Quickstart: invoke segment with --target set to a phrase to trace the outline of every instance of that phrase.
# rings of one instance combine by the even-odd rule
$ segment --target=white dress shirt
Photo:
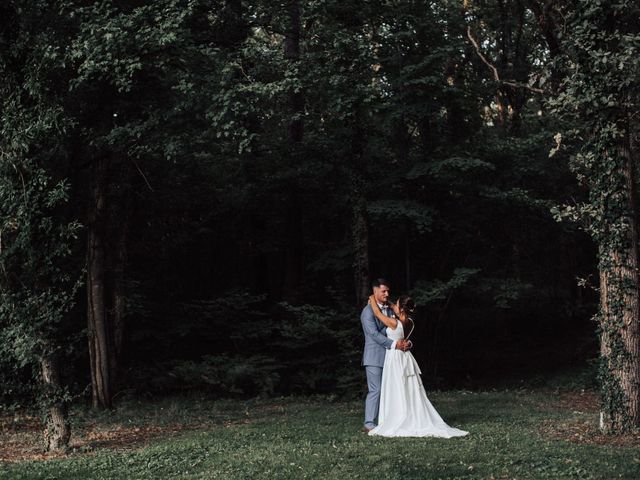
[[[379,303],[376,302],[382,313],[386,316],[391,318],[395,318],[395,316],[392,309],[391,314],[389,314],[389,310],[390,308],[388,304],[387,305],[383,305]],[[397,341],[394,340],[390,348],[392,350],[396,348]]]

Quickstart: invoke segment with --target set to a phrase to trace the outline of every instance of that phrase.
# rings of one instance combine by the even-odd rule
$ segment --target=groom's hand
[[[401,339],[403,340],[398,340],[396,343],[396,349],[403,351],[405,351],[409,350],[410,346],[409,342],[407,340]]]

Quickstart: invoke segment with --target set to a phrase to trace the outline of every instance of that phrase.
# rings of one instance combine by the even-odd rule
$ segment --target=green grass
[[[177,424],[192,425],[192,429],[165,434],[123,451],[89,445],[63,459],[0,465],[0,479],[262,479],[427,479],[640,479],[640,451],[636,444],[621,446],[573,443],[541,432],[543,424],[566,425],[578,422],[595,425],[597,414],[561,409],[552,393],[512,391],[483,393],[451,392],[429,395],[448,424],[471,431],[470,436],[456,439],[373,438],[360,433],[363,402],[340,402],[325,398],[294,398],[246,401],[210,401],[194,398],[147,404],[126,402],[114,413],[103,413],[97,416],[85,410],[74,414],[76,432],[82,434],[91,426],[106,429],[122,426],[167,426]]]

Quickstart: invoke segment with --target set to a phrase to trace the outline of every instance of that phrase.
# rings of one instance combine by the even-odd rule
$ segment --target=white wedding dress
[[[469,432],[448,426],[440,416],[428,399],[420,377],[421,372],[417,363],[410,351],[405,352],[395,349],[386,351],[382,377],[379,417],[378,426],[369,431],[369,435],[374,435],[390,437],[441,437],[446,438],[466,436]],[[387,328],[387,337],[393,340],[399,340],[404,338],[404,326],[399,320],[396,329]]]

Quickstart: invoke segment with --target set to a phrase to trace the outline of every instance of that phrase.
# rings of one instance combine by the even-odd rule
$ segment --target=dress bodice
[[[388,338],[394,341],[400,340],[404,338],[404,328],[402,322],[399,320],[397,320],[397,325],[395,329],[387,328],[386,334],[387,333]]]

